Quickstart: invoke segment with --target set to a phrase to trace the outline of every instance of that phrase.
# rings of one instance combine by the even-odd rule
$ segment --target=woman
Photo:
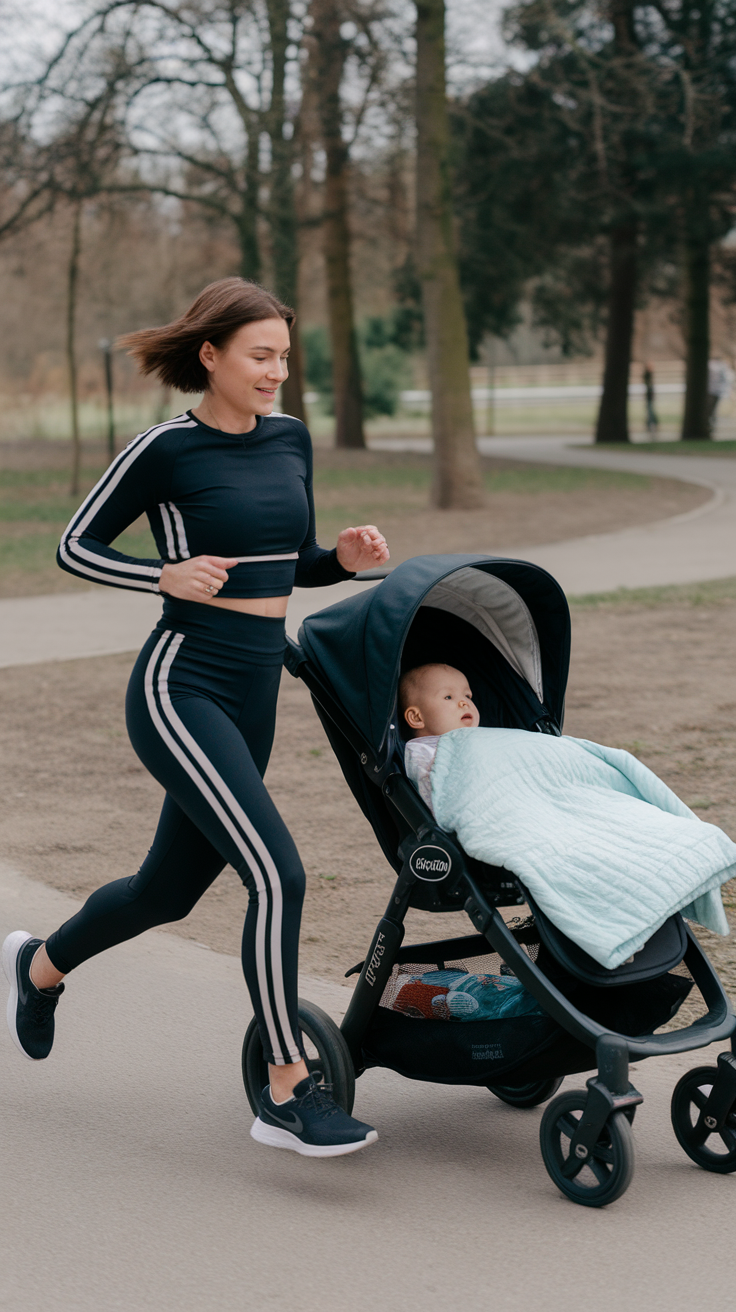
[[[271,413],[277,389],[286,377],[293,312],[262,288],[238,277],[208,285],[182,318],[164,328],[143,330],[121,339],[146,374],[156,374],[166,386],[204,395],[199,407],[141,434],[116,458],[70,522],[57,553],[61,567],[85,579],[164,595],[163,615],[134,665],[125,704],[132,746],[167,793],[153,845],[138,873],[95,891],[80,911],[43,942],[20,930],[8,936],[3,947],[3,965],[11,985],[7,1016],[13,1039],[26,1057],[45,1059],[53,1044],[55,1011],[66,974],[90,957],[151,927],[185,917],[228,861],[236,868],[250,894],[241,947],[243,966],[269,1065],[270,1081],[252,1137],[315,1157],[355,1151],[377,1138],[375,1130],[347,1116],[309,1075],[297,1019],[297,956],[304,873],[296,848],[262,781],[271,749],[283,652],[287,600],[293,586],[318,586],[351,578],[356,571],[388,560],[386,541],[373,525],[344,529],[331,552],[315,544],[310,434],[299,420]],[[144,512],[148,517],[161,558],[144,560],[126,556],[109,545]]]

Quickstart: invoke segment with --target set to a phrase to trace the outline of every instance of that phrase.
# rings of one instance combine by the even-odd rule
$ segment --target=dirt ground
[[[5,804],[0,819],[0,852],[21,871],[81,898],[103,882],[133,873],[149,848],[161,799],[160,789],[139,764],[126,738],[122,699],[133,656],[110,657],[0,670],[0,783]],[[733,654],[736,643],[736,602],[714,605],[616,606],[573,611],[573,651],[565,731],[632,750],[705,819],[717,823],[736,839],[736,687]],[[284,673],[275,746],[266,781],[305,859],[308,881],[302,940],[302,972],[336,979],[361,958],[390,891],[391,872],[343,780],[303,686]],[[189,917],[171,931],[226,953],[238,953],[245,897],[237,876],[228,868]],[[412,912],[406,941],[467,932],[465,917]],[[704,934],[729,985],[736,998],[736,945]],[[727,888],[728,913],[736,927],[736,892]]]

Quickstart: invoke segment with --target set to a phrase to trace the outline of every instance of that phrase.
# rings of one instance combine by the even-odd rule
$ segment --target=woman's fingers
[[[347,569],[356,571],[372,565],[385,563],[389,558],[389,551],[384,537],[375,525],[364,525],[345,529],[338,535],[337,553],[339,562]]]
[[[356,531],[360,536],[364,549],[371,552],[375,559],[383,561],[389,558],[389,552],[385,537],[383,536],[375,525],[364,525],[359,527]]]
[[[236,558],[224,558],[213,556],[202,556],[195,559],[194,563],[209,576],[219,579],[222,582],[226,582],[228,578],[228,570],[234,567],[238,563]]]
[[[162,569],[160,588],[163,592],[184,600],[207,601],[217,594],[228,579],[228,570],[238,563],[236,558],[225,558],[217,556],[200,556],[181,562],[167,562]]]

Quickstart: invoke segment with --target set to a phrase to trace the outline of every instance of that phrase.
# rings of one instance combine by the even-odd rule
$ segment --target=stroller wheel
[[[331,1017],[315,1004],[299,998],[298,1011],[299,1024],[305,1044],[307,1063],[310,1071],[322,1071],[325,1083],[331,1085],[333,1098],[348,1114],[352,1112],[355,1094],[355,1072],[349,1050],[340,1030]],[[262,1091],[269,1081],[268,1066],[264,1058],[257,1026],[254,1019],[247,1029],[242,1050],[242,1072],[246,1095],[255,1116],[260,1113]]]
[[[587,1093],[583,1089],[562,1093],[545,1109],[540,1126],[540,1143],[543,1159],[548,1173],[561,1192],[571,1200],[584,1206],[601,1207],[613,1202],[623,1194],[630,1184],[634,1169],[634,1149],[631,1125],[624,1112],[615,1112],[609,1117],[590,1157],[571,1174],[565,1174],[571,1140],[577,1129],[580,1116],[587,1103]]]
[[[736,1103],[732,1108],[721,1130],[712,1132],[701,1122],[701,1114],[718,1074],[717,1067],[703,1066],[692,1070],[680,1079],[673,1093],[671,1105],[671,1118],[676,1137],[687,1155],[699,1166],[714,1173],[730,1173],[736,1171]]]
[[[511,1106],[518,1108],[531,1108],[549,1100],[556,1093],[562,1082],[562,1077],[556,1077],[519,1084],[488,1084],[487,1088],[499,1099]]]

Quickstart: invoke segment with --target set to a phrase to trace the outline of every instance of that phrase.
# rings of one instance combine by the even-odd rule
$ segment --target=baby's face
[[[411,704],[405,711],[405,719],[416,736],[441,735],[455,729],[479,727],[479,713],[472,700],[472,694],[464,675],[454,668],[442,665],[426,666],[422,671]]]

